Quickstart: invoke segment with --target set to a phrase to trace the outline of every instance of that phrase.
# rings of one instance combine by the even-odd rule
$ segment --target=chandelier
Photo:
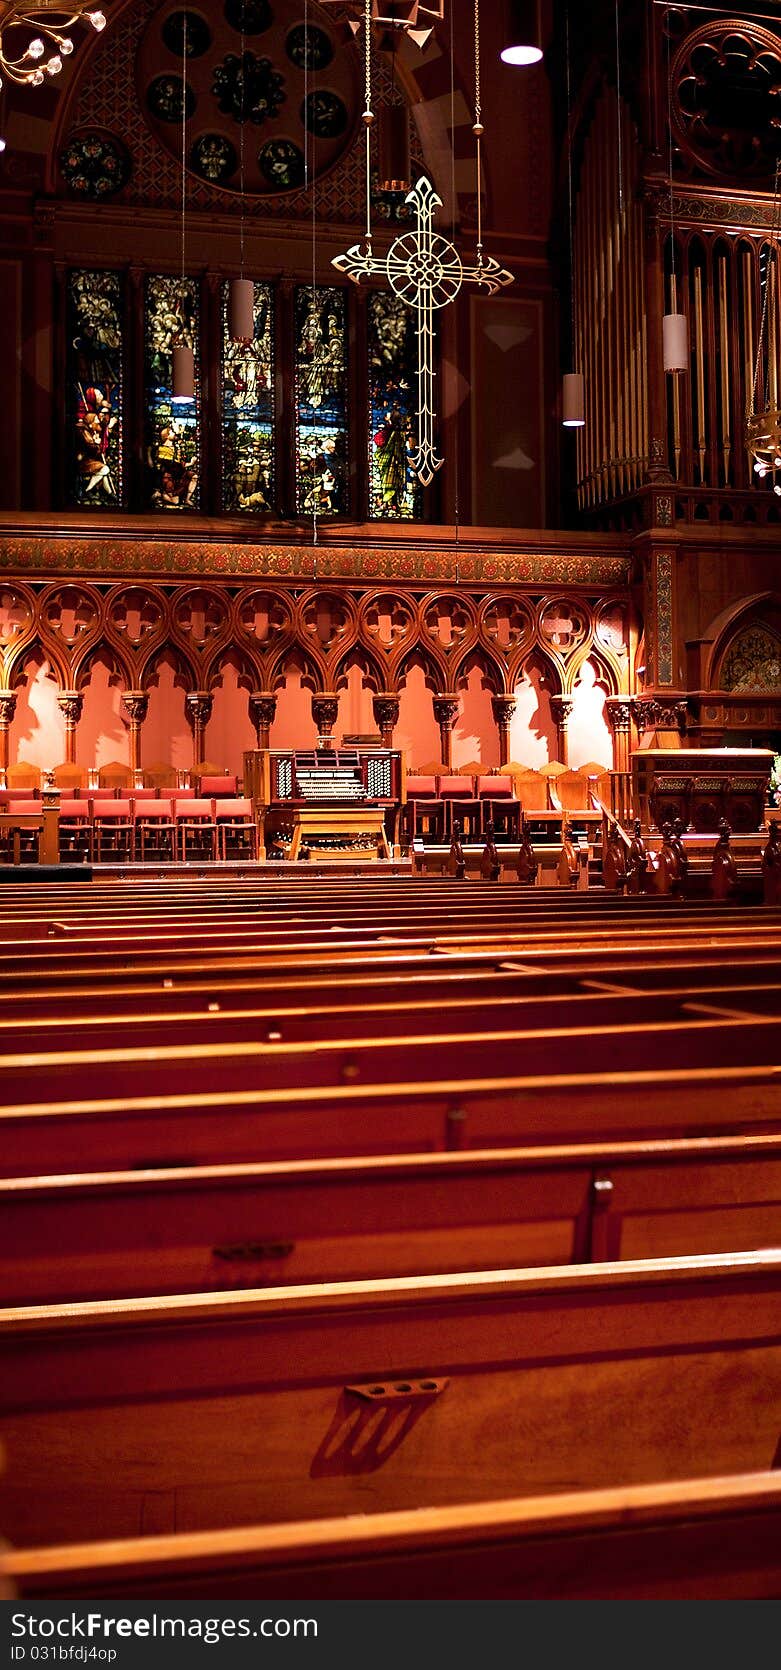
[[[779,398],[779,247],[781,243],[781,159],[776,166],[770,236],[765,252],[764,271],[762,275],[763,302],[754,374],[747,416],[746,441],[748,449],[754,460],[754,470],[760,481],[770,475],[775,493],[781,497],[781,402]]]
[[[70,0],[65,4],[55,4],[50,0],[38,0],[28,5],[22,0],[0,0],[0,87],[4,76],[8,81],[23,85],[41,86],[47,76],[54,77],[62,71],[63,60],[72,54],[75,45],[70,32],[81,22],[89,23],[97,33],[105,29],[106,19],[102,11],[93,8],[90,0]]]

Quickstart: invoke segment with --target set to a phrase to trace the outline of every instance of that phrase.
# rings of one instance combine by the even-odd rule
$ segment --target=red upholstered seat
[[[257,831],[251,799],[232,797],[215,800],[215,819],[218,829],[219,855],[226,861],[229,845],[240,856],[244,856],[246,847],[249,846],[249,856],[257,857]]]
[[[132,857],[134,844],[134,825],[131,799],[107,798],[106,796],[92,800],[93,854],[99,863],[105,857],[118,858],[124,861]]]
[[[40,800],[40,794],[38,790],[34,789],[8,789],[0,791],[0,808],[7,810],[11,801],[20,802],[25,801]]]
[[[143,863],[148,855],[147,849],[151,847],[153,857],[157,859],[166,858],[173,861],[176,854],[176,827],[174,822],[172,800],[170,796],[142,801],[134,806],[133,812],[136,836],[135,843],[135,854]]]
[[[60,857],[73,858],[77,852],[83,852],[91,857],[93,850],[93,836],[91,808],[87,799],[76,799],[72,790],[68,792],[68,797],[60,797],[59,836]]]
[[[506,775],[496,774],[477,777],[477,792],[479,798],[500,799],[515,799],[512,777]]]
[[[200,779],[200,796],[205,797],[236,797],[238,793],[238,777],[226,774],[222,776],[218,775],[205,776]]]
[[[202,797],[187,798],[177,795],[174,802],[174,821],[176,825],[181,857],[184,862],[188,856],[188,841],[191,855],[201,858],[205,856],[216,857],[217,832],[213,800]]]
[[[407,800],[437,800],[437,785],[435,776],[407,776]]]
[[[158,789],[142,787],[134,789],[131,794],[131,798],[135,807],[136,803],[147,802],[158,799]]]
[[[474,796],[473,781],[470,776],[452,775],[439,778],[439,797],[444,800],[472,800]]]

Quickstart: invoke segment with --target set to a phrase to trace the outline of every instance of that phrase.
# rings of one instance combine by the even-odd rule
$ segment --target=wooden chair
[[[226,772],[222,774],[212,774],[203,776],[199,779],[198,790],[200,797],[229,799],[238,797],[238,779],[236,775],[231,775]]]
[[[40,789],[41,773],[39,768],[24,761],[20,761],[7,767],[6,776],[7,789],[15,795],[20,792]]]
[[[149,860],[174,862],[176,855],[176,827],[173,815],[173,805],[171,797],[162,795],[155,797],[153,791],[150,798],[133,800],[134,838],[134,856],[143,863]]]
[[[176,829],[178,851],[182,862],[215,858],[217,853],[217,826],[215,821],[213,800],[178,793],[174,800],[173,816]]]
[[[217,828],[218,856],[227,862],[229,846],[233,857],[257,860],[257,827],[254,815],[252,801],[245,798],[234,797],[222,799],[218,798],[214,801],[214,815]]]
[[[134,820],[131,799],[117,799],[95,798],[91,802],[93,837],[93,856],[96,862],[129,862],[133,856]]]

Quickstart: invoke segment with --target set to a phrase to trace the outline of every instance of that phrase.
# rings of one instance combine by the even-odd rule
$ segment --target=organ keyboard
[[[390,856],[393,848],[398,849],[398,817],[404,797],[405,776],[401,752],[377,748],[324,748],[298,751],[256,750],[244,755],[244,791],[254,799],[258,821],[261,853],[276,853],[294,859],[308,851],[319,858]]]

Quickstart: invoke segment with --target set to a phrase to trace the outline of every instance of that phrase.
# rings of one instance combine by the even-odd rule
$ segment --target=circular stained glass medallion
[[[226,0],[224,11],[226,20],[233,29],[245,35],[257,35],[269,28],[273,20],[272,8],[268,0]]]
[[[184,87],[183,78],[177,75],[160,75],[155,78],[148,87],[146,96],[148,107],[152,115],[162,122],[170,123],[181,122]],[[186,113],[188,120],[194,112],[196,100],[192,87],[188,83],[186,91]]]
[[[191,147],[190,156],[190,165],[200,177],[214,184],[218,184],[229,178],[235,171],[237,164],[237,154],[235,148],[224,135],[213,133],[207,133],[199,136]]]
[[[270,59],[265,57],[259,58],[248,49],[243,55],[229,54],[214,70],[212,91],[217,100],[219,110],[238,123],[248,121],[260,126],[268,119],[276,116],[287,95],[284,89],[284,77],[274,69]]]
[[[168,49],[178,57],[183,57],[186,42],[186,55],[188,60],[201,57],[208,49],[211,43],[211,33],[206,21],[200,14],[190,11],[179,10],[169,14],[162,27],[162,38]]]
[[[94,201],[109,197],[121,189],[130,176],[130,160],[125,150],[113,137],[92,133],[84,133],[72,139],[59,155],[60,169],[71,194],[76,197]]]
[[[330,139],[338,137],[346,130],[348,123],[348,112],[342,100],[335,94],[327,90],[316,90],[308,94],[301,107],[301,119],[308,131],[318,138]]]
[[[333,57],[333,45],[328,35],[322,30],[313,25],[299,24],[289,32],[286,41],[286,50],[288,58],[298,69],[321,70],[328,66]]]
[[[304,157],[302,151],[290,140],[281,138],[268,141],[261,149],[258,155],[258,163],[261,173],[273,191],[286,191],[300,187],[304,180]]]

